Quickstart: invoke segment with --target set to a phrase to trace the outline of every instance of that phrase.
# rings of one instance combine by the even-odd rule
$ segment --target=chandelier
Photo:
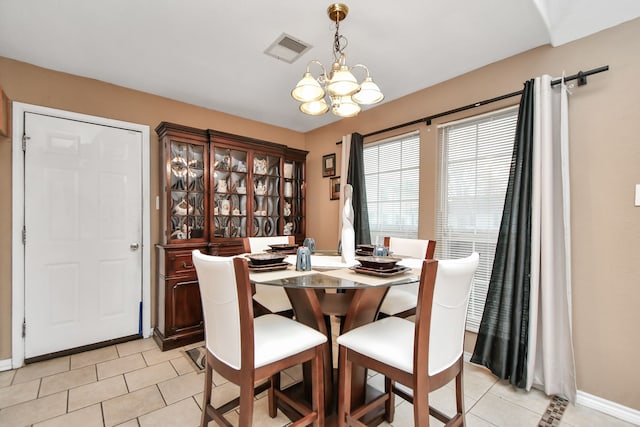
[[[371,105],[380,102],[385,97],[370,76],[368,68],[362,64],[357,64],[350,68],[346,63],[346,56],[343,52],[347,45],[347,39],[339,33],[339,23],[346,18],[349,9],[346,5],[336,3],[328,7],[327,12],[330,19],[335,22],[335,31],[333,47],[334,60],[329,75],[321,62],[317,60],[312,60],[307,64],[306,71],[291,93],[293,98],[301,102],[300,109],[303,113],[311,115],[320,115],[325,113],[330,109],[333,114],[342,117],[354,117],[361,111],[360,105]],[[366,73],[364,80],[359,84],[351,71],[357,68],[362,68]],[[322,73],[315,77],[310,72],[311,64],[318,64],[322,69]],[[330,106],[324,97],[328,95]]]

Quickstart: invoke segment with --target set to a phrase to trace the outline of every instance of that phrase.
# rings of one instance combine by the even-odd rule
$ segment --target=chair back
[[[249,334],[253,343],[253,336],[252,323],[247,327],[241,328],[241,304],[250,305],[249,301],[242,301],[247,299],[246,292],[242,291],[237,283],[233,257],[222,257],[206,255],[197,250],[193,250],[192,256],[198,279],[203,312],[206,347],[214,356],[224,363],[237,370],[241,368],[241,357],[244,350],[242,346],[242,334]]]
[[[384,245],[388,247],[393,256],[403,256],[420,259],[429,259],[433,258],[436,242],[433,240],[417,239],[413,239],[393,237],[385,237]]]
[[[434,375],[446,369],[456,362],[463,355],[463,349],[466,318],[473,276],[479,263],[479,253],[474,253],[464,259],[446,260],[425,260],[423,264],[416,316],[416,326],[414,352],[414,373],[426,369],[429,375]],[[428,359],[428,365],[423,365]]]
[[[250,237],[244,238],[243,244],[245,252],[256,253],[263,252],[271,248],[269,245],[278,244],[294,244],[295,240],[294,236],[272,236],[270,237]]]

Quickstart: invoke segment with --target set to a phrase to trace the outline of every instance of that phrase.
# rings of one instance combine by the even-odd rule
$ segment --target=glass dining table
[[[326,346],[324,361],[325,371],[325,397],[328,425],[334,425],[337,402],[337,375],[341,374],[333,370],[333,351],[330,316],[339,316],[341,333],[374,321],[378,315],[379,309],[389,287],[419,282],[422,260],[412,259],[403,259],[397,264],[404,267],[401,273],[372,272],[365,274],[342,262],[339,256],[321,255],[312,255],[311,261],[312,271],[296,271],[294,266],[284,270],[264,272],[250,272],[250,279],[255,284],[284,287],[292,306],[296,320],[319,331],[327,336],[330,344]],[[378,396],[380,392],[366,385],[366,369],[354,369],[351,381],[352,389],[352,408]],[[300,398],[302,394],[307,401],[311,402],[310,366],[303,366],[303,382],[286,390]],[[382,414],[378,414],[366,423],[375,426],[382,421]],[[289,417],[295,416],[295,411],[291,411],[284,405],[281,409]],[[295,266],[295,255],[286,260]]]

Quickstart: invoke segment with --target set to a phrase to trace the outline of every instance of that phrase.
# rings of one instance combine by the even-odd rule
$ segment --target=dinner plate
[[[412,269],[405,266],[394,266],[393,268],[389,269],[382,270],[374,268],[369,268],[361,266],[355,266],[350,269],[358,273],[381,277],[388,277],[398,275],[406,272]]]
[[[355,251],[355,255],[360,256],[372,256],[372,251],[364,250],[360,249],[356,249]]]
[[[297,248],[294,248],[290,249],[281,249],[283,250],[268,249],[264,252],[269,253],[283,255],[296,255],[297,253]]]
[[[248,269],[255,272],[262,272],[273,271],[284,270],[288,268],[288,267],[292,265],[286,262],[279,263],[270,264],[262,265],[254,265],[248,262]]]
[[[269,246],[274,250],[290,250],[295,249],[299,246],[296,244],[270,244]]]
[[[252,265],[256,266],[261,265],[269,265],[278,263],[282,263],[287,254],[269,253],[255,253],[246,255]]]

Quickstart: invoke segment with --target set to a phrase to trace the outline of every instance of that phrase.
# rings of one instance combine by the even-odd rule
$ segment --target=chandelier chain
[[[336,28],[334,36],[334,47],[333,51],[335,61],[339,61],[338,60],[346,47],[347,47],[348,41],[344,36],[339,34],[339,22],[340,21],[336,20],[335,27]]]

